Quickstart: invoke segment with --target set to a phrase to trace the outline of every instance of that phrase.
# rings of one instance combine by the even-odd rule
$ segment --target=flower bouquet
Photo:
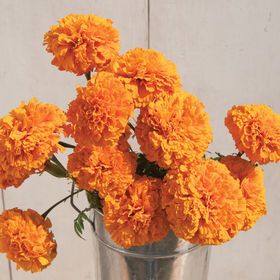
[[[24,180],[33,174],[47,172],[58,178],[67,178],[72,184],[71,193],[41,214],[32,209],[22,210],[17,208],[6,210],[0,215],[0,251],[25,271],[38,272],[49,266],[55,257],[57,244],[51,231],[51,223],[48,217],[51,211],[68,198],[78,215],[74,222],[74,229],[78,235],[82,236],[85,220],[100,234],[108,235],[105,239],[99,238],[104,244],[110,238],[107,248],[116,248],[122,254],[133,255],[139,261],[140,255],[151,263],[151,259],[164,259],[164,252],[174,259],[166,244],[172,243],[174,251],[178,244],[187,244],[189,251],[198,246],[206,254],[202,245],[217,245],[229,241],[241,231],[249,230],[266,212],[265,194],[262,164],[280,161],[280,116],[265,105],[245,105],[233,106],[227,113],[225,123],[235,142],[238,151],[230,155],[207,152],[208,145],[212,142],[212,131],[208,114],[204,111],[204,106],[198,98],[182,89],[181,80],[175,65],[160,52],[150,49],[135,48],[119,55],[119,33],[110,20],[94,15],[78,15],[72,14],[63,18],[44,35],[46,50],[53,55],[52,64],[62,70],[87,77],[87,85],[78,87],[76,99],[70,102],[68,111],[64,112],[54,105],[41,103],[35,98],[10,111],[8,115],[0,119],[0,188],[20,187]],[[90,203],[80,210],[75,204],[75,194],[85,192]],[[70,149],[67,166],[62,165],[56,154]],[[155,244],[165,244],[159,254],[149,255],[145,249],[151,250]],[[75,145],[61,141],[61,135],[75,139]],[[129,144],[136,139],[140,148],[139,153]],[[171,278],[145,278],[134,273],[134,279],[175,279]],[[95,214],[95,220],[91,215],[93,210]]]

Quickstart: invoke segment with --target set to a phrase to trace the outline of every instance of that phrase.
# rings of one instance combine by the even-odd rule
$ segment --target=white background
[[[167,57],[176,63],[183,78],[185,90],[195,94],[204,102],[211,117],[211,122],[214,129],[214,141],[209,150],[226,154],[234,151],[234,144],[223,123],[226,112],[232,105],[244,103],[265,103],[271,105],[276,112],[280,112],[280,0],[120,0],[0,0],[0,78],[1,98],[0,109],[1,117],[23,100],[27,101],[33,96],[37,96],[41,101],[53,103],[66,109],[69,101],[75,97],[75,85],[85,83],[84,78],[60,71],[50,64],[51,56],[45,52],[42,43],[43,35],[56,20],[70,13],[94,13],[112,19],[121,32],[122,52],[134,47],[147,47],[150,38],[150,46],[165,53]],[[279,242],[280,226],[280,167],[276,165],[265,166],[265,177],[268,213],[251,231],[240,234],[229,243],[212,249],[209,280],[278,280],[280,272],[280,246]],[[87,242],[80,239],[73,232],[74,212],[66,202],[49,215],[53,222],[53,230],[58,243],[58,255],[52,266],[41,273],[31,274],[16,270],[13,263],[10,268],[4,256],[0,255],[0,280],[62,280],[95,280],[94,249],[90,232],[86,233]],[[55,201],[69,193],[70,186],[63,180],[57,180],[48,175],[30,177],[19,189],[8,189],[4,194],[6,208],[19,207],[25,209],[29,207],[42,212]]]

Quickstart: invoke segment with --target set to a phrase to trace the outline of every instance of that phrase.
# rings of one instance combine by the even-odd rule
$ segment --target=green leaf
[[[75,232],[78,236],[79,237],[84,240],[85,240],[82,236],[82,231],[80,226],[76,221],[74,224],[74,228]]]
[[[58,178],[66,178],[68,177],[68,173],[56,164],[54,163],[49,160],[45,163],[45,169],[43,170],[54,176]]]
[[[91,208],[96,208],[101,209],[102,207],[100,200],[100,198],[98,194],[99,193],[95,191],[93,192],[87,192],[89,191],[86,192],[87,198]]]
[[[64,147],[66,148],[70,148],[75,149],[73,148],[77,147],[71,144],[60,141],[59,140],[59,144]]]
[[[74,229],[76,233],[81,239],[85,240],[82,236],[84,229],[84,220],[90,221],[89,220],[88,216],[83,212],[89,210],[87,209],[86,209],[84,210],[80,213],[79,214],[75,220],[74,221]]]
[[[211,160],[220,161],[221,159],[221,157],[215,157],[210,159],[213,159]]]
[[[140,154],[142,153],[138,154],[137,163],[136,174],[140,176],[145,176],[163,179],[166,174],[168,170],[160,167],[154,162],[152,162],[148,161],[144,154]]]

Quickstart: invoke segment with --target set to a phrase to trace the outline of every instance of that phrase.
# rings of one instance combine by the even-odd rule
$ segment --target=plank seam
[[[2,188],[1,192],[1,196],[2,204],[3,211],[7,210],[6,209],[5,200],[4,194],[4,190]],[[9,259],[8,262],[9,274],[10,280],[13,280],[12,269],[11,265],[11,261]]]
[[[2,204],[3,208],[2,206],[3,211],[6,210],[4,196],[4,192],[5,191],[1,190],[1,196]]]

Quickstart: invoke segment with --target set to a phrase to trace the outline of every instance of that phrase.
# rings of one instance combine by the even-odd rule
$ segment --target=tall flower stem
[[[63,202],[64,202],[70,198],[71,198],[75,195],[85,190],[78,190],[75,192],[71,192],[71,194],[65,197],[59,201],[57,202],[53,205],[41,215],[44,218],[46,218],[49,213],[55,208]]]
[[[80,214],[82,212],[74,203],[74,199],[73,195],[72,195],[70,201],[70,203],[74,210],[75,210]],[[74,194],[75,192],[74,193],[75,187],[75,182],[73,181],[72,183],[71,194]]]
[[[80,214],[78,215],[82,214],[84,219],[90,223],[93,227],[94,231],[95,230],[95,226],[94,222],[90,220],[86,214],[84,214],[84,212],[89,210],[91,208],[87,208],[84,210],[83,211],[81,210],[75,205],[74,200],[74,195],[72,195],[70,201],[70,203],[74,210],[75,210]],[[71,194],[72,194],[76,193],[74,192],[75,188],[75,183],[73,180],[72,185]]]

